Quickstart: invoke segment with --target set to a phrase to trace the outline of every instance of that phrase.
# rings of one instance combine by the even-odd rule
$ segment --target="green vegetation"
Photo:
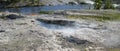
[[[11,3],[15,3],[20,1],[18,0],[7,0],[7,2]]]
[[[39,3],[39,0],[6,0],[5,2],[13,3],[22,2],[30,2],[34,4],[35,3]]]
[[[98,15],[83,15],[85,16],[81,15],[68,15],[68,18],[73,19],[84,19],[91,20],[104,21],[120,21],[120,13],[110,11],[108,12],[104,11]]]
[[[94,3],[95,1],[94,8],[95,9],[100,9],[102,5],[102,0],[95,0]]]
[[[120,51],[120,48],[106,48],[106,51]]]
[[[76,4],[73,2],[68,2],[68,4],[72,5]]]
[[[114,5],[113,7],[111,0],[95,0],[94,3],[95,1],[94,8],[94,9],[98,9],[97,10],[101,9],[102,5],[103,6],[103,9],[114,9]],[[104,1],[105,3],[103,3]],[[104,7],[103,5],[104,4]]]
[[[41,11],[38,13],[43,14],[52,14],[54,12],[52,11]]]
[[[104,9],[114,9],[114,7],[111,2],[110,0],[105,0],[105,4]]]
[[[7,5],[3,7],[5,8],[9,8],[14,7],[16,8],[19,7],[32,6],[41,6],[45,5],[41,2],[39,1],[41,0],[8,0],[4,1],[0,1],[4,3],[1,4]]]
[[[81,4],[86,4],[88,3],[82,2],[78,3]]]
[[[62,3],[64,1],[59,0],[57,1]]]
[[[110,20],[110,18],[108,17],[96,16],[87,16],[75,15],[69,15],[68,18],[71,19],[82,19],[93,20],[93,19],[99,21]]]

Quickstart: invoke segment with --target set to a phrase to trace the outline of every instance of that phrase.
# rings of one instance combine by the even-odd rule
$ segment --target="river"
[[[87,4],[82,4],[80,5],[63,5],[49,6],[45,6],[31,7],[27,7],[15,8],[1,9],[0,10],[1,11],[14,12],[25,14],[30,14],[35,13],[33,14],[38,13],[41,11],[49,11],[62,10],[75,10],[73,9],[77,10],[76,9],[80,10],[84,10],[93,9],[93,5]]]

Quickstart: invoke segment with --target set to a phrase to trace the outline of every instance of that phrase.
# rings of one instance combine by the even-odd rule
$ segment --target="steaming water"
[[[82,23],[76,23],[75,21],[74,25],[71,26],[67,24],[67,25],[62,26],[62,25],[51,24],[43,23],[45,22],[40,22],[40,25],[43,26],[43,27],[53,31],[59,32],[64,34],[64,36],[69,36],[75,34],[78,30],[86,28],[88,28],[89,25]]]
[[[49,24],[42,22],[40,22],[40,25],[50,30],[60,32],[60,33],[64,33],[66,37],[67,36],[68,36],[75,33],[77,30],[78,29],[80,28],[78,27],[75,25],[76,26],[71,26],[67,25],[65,26],[53,24]]]
[[[100,29],[102,30],[97,29],[99,30],[93,29],[91,29],[97,26],[96,24],[89,24],[85,23],[87,24],[83,23],[75,23],[75,25],[73,26],[68,26],[70,25],[65,26],[67,25],[63,26],[54,24],[49,24],[42,22],[40,22],[40,25],[47,29],[54,31],[56,31],[62,33],[65,37],[68,36],[72,35],[73,37],[75,34],[75,37],[80,37],[82,39],[88,40],[96,43],[97,42],[98,43],[99,42],[103,44],[103,45],[107,47],[111,47],[118,46],[119,43],[120,45],[120,39],[119,41],[120,38],[118,34],[117,35],[113,34],[109,33],[111,34],[106,34],[106,33],[105,34],[101,34],[97,33],[98,31],[101,32],[103,31],[106,32],[106,30],[108,31],[110,30],[105,29],[101,28]],[[113,43],[110,43],[111,42]]]

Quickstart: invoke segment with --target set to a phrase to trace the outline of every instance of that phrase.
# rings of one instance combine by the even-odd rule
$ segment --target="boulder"
[[[19,15],[13,14],[2,14],[0,17],[0,18],[5,19],[15,19],[24,18],[24,17]]]
[[[12,14],[8,15],[5,17],[8,19],[14,19],[23,18],[23,16],[16,15]]]

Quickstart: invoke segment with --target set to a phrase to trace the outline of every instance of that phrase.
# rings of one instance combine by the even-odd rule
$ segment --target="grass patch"
[[[92,20],[93,19],[98,21],[109,20],[111,19],[108,17],[96,16],[85,16],[73,15],[69,15],[68,18],[71,19],[83,19]]]
[[[118,20],[120,20],[120,13],[103,13],[104,18],[105,17],[109,17],[110,19],[108,20],[115,20],[113,21]]]
[[[120,13],[118,13],[112,12],[114,13],[110,12],[103,12],[98,15],[68,15],[67,17],[70,19],[85,19],[92,20],[90,19],[94,20],[92,19],[99,21],[120,21]]]
[[[120,48],[110,48],[108,49],[106,50],[108,51],[120,51]]]

